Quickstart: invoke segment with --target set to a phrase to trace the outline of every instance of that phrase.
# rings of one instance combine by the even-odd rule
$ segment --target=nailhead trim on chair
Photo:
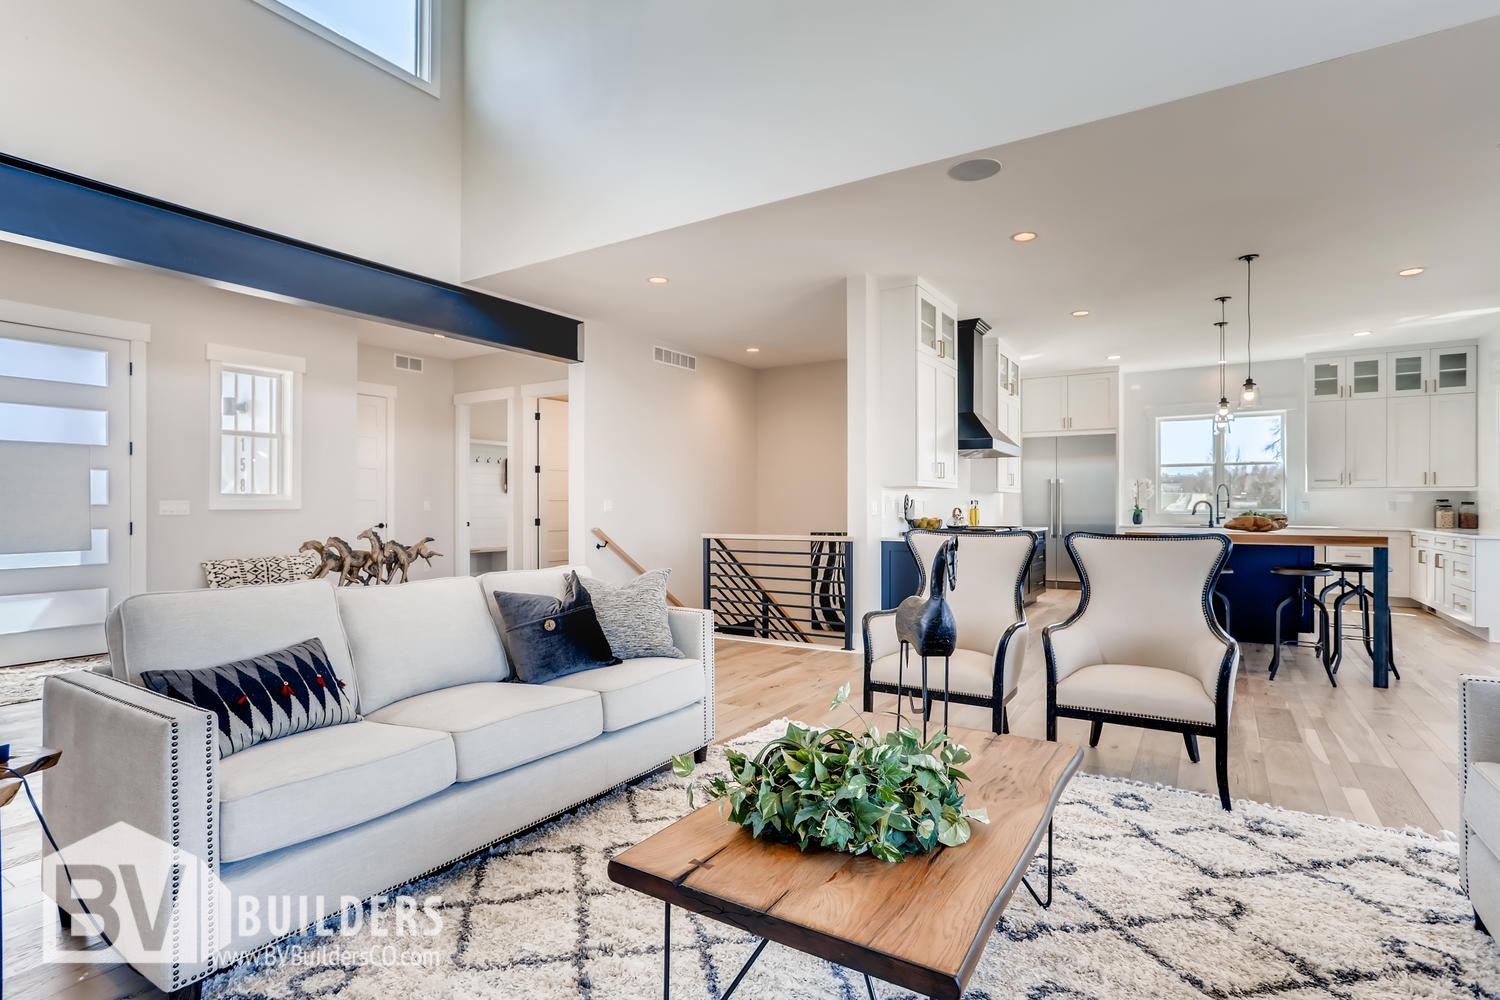
[[[1471,675],[1464,675],[1459,678],[1460,696],[1460,715],[1461,721],[1460,814],[1464,838],[1463,843],[1464,851],[1460,868],[1461,887],[1465,897],[1469,896],[1467,853],[1469,846],[1468,841],[1472,831],[1463,810],[1463,804],[1467,795],[1468,775],[1470,762],[1468,716],[1468,692],[1470,684],[1479,683],[1500,684],[1500,678]]]

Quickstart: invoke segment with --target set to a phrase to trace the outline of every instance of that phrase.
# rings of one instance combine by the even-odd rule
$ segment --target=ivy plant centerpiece
[[[881,860],[898,863],[907,855],[934,850],[938,846],[958,847],[971,839],[971,822],[989,822],[985,809],[967,809],[959,784],[970,780],[958,766],[971,759],[971,753],[942,730],[925,742],[916,727],[902,727],[899,715],[896,730],[884,734],[860,720],[863,733],[840,728],[822,730],[789,724],[785,735],[769,742],[752,756],[726,749],[730,778],[710,777],[702,787],[710,799],[729,809],[729,819],[748,828],[753,836],[796,845],[803,851],[816,846],[857,855],[867,853]],[[695,769],[691,757],[674,757],[674,772],[688,778]],[[830,706],[830,710],[846,703],[851,685],[844,684]],[[693,806],[694,787],[688,784],[688,801]]]

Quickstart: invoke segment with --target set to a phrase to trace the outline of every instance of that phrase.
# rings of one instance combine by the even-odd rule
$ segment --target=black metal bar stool
[[[1334,599],[1333,612],[1331,665],[1333,672],[1337,673],[1342,659],[1344,638],[1355,638],[1361,640],[1373,663],[1374,651],[1372,619],[1373,593],[1364,583],[1364,574],[1374,574],[1374,566],[1368,563],[1346,562],[1330,562],[1319,565],[1339,574],[1339,579],[1322,588],[1319,593],[1319,603],[1326,602],[1327,594],[1336,588],[1340,591]],[[1350,599],[1358,599],[1359,615],[1357,630],[1346,633],[1342,624],[1343,608]],[[1399,681],[1400,676],[1394,661],[1394,646],[1388,652],[1387,665]],[[1354,582],[1348,581],[1349,574],[1355,574]]]
[[[1312,587],[1312,581],[1331,575],[1333,571],[1323,566],[1285,566],[1272,568],[1271,574],[1297,578],[1297,588],[1277,604],[1274,615],[1275,619],[1273,654],[1269,667],[1269,677],[1274,680],[1278,668],[1283,645],[1302,646],[1315,649],[1331,684],[1336,687],[1337,683],[1331,664],[1331,647],[1329,639],[1329,622],[1327,610]],[[1292,639],[1285,640],[1281,638],[1283,613],[1287,605],[1294,601],[1313,603],[1316,616],[1318,640],[1314,642],[1299,641],[1296,630]]]
[[[1218,588],[1216,579],[1211,595],[1211,600],[1217,601],[1222,610],[1220,618],[1220,625],[1226,633],[1231,633],[1231,613],[1228,599]],[[1233,575],[1234,569],[1225,569],[1221,571],[1220,576]]]

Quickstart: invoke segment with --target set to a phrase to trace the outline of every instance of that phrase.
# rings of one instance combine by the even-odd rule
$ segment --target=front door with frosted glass
[[[0,322],[0,666],[104,652],[103,622],[109,608],[127,595],[129,583],[129,344],[124,341]]]

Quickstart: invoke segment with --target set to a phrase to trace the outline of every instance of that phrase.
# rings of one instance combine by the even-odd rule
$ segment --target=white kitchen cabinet
[[[1430,443],[1431,485],[1440,488],[1474,488],[1477,484],[1477,394],[1472,393],[1437,395],[1430,398],[1431,418],[1431,432]]]
[[[953,488],[958,483],[957,424],[957,310],[951,302],[923,281],[893,281],[881,289],[881,430],[885,460],[881,479],[889,487]]]
[[[1500,539],[1479,537],[1457,531],[1412,531],[1409,565],[1411,572],[1410,595],[1413,600],[1463,624],[1487,629],[1490,642],[1500,641]]]
[[[1470,345],[1308,358],[1305,366],[1308,407],[1306,450],[1308,489],[1353,488],[1472,489],[1477,482],[1475,365],[1477,351]]]
[[[1114,431],[1117,426],[1118,375],[1114,372],[1092,372],[1078,374],[1022,379],[1021,411],[1022,433],[1028,435]]]
[[[1308,404],[1306,451],[1307,485],[1309,489],[1323,489],[1343,486],[1346,466],[1347,443],[1346,436],[1346,409],[1342,401],[1336,398],[1325,398]]]
[[[1417,539],[1414,534],[1409,561],[1410,572],[1409,577],[1409,597],[1421,605],[1434,606],[1433,561],[1433,551],[1429,546],[1417,544]]]
[[[1009,346],[997,337],[990,335],[985,337],[983,356],[985,375],[982,386],[976,386],[976,391],[982,388],[983,413],[991,417],[997,430],[1018,443],[1022,439],[1019,388],[1019,370]],[[969,484],[974,494],[995,493],[1021,493],[1021,463],[1019,458],[970,458],[969,463]]]

